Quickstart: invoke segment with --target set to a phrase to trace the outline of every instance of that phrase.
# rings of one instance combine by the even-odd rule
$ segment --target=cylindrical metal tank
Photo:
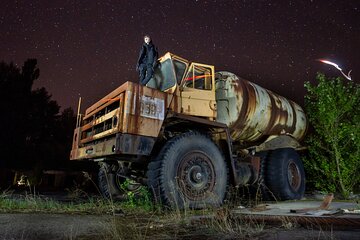
[[[268,136],[273,135],[288,134],[300,141],[304,136],[307,128],[307,120],[304,111],[299,105],[294,102],[276,94],[251,82],[240,78],[234,74],[229,72],[218,72],[216,75],[216,91],[217,113],[217,121],[224,123],[229,127],[232,139],[235,141],[240,141],[241,144],[248,145],[252,143],[264,141]]]

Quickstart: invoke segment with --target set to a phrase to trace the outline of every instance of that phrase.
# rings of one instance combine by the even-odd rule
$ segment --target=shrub
[[[313,85],[309,82],[304,83],[307,90],[305,98],[305,106],[311,126],[313,127],[313,131],[307,137],[306,144],[308,145],[309,155],[304,162],[309,181],[313,182],[316,188],[323,191],[334,192],[338,192],[345,198],[347,198],[356,185],[360,183],[359,172],[360,174],[360,166],[359,162],[360,156],[360,86],[351,81],[344,82],[342,78],[327,78],[322,74],[317,74],[317,85]]]

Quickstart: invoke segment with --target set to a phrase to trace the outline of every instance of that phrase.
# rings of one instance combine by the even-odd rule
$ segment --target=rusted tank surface
[[[216,75],[216,91],[217,113],[217,121],[224,123],[229,127],[232,139],[246,145],[251,143],[264,141],[268,136],[273,135],[288,134],[300,141],[304,136],[307,128],[307,120],[304,111],[299,105],[294,102],[276,94],[249,81],[240,78],[234,74],[229,72],[218,72]]]

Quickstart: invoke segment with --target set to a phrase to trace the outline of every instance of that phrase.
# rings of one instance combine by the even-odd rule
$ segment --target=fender
[[[281,148],[293,148],[297,150],[301,150],[305,148],[295,139],[295,138],[290,135],[286,134],[282,135],[272,135],[268,137],[266,141],[259,145],[255,147],[255,151],[258,152],[264,151],[273,150]]]

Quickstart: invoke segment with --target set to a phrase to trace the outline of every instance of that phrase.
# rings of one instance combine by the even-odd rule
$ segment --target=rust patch
[[[236,138],[242,136],[246,138],[250,135],[256,131],[250,123],[252,119],[251,118],[254,114],[257,107],[257,102],[256,93],[254,87],[246,80],[242,79],[238,79],[239,84],[241,87],[235,89],[235,94],[238,95],[242,94],[242,101],[241,110],[239,111],[239,115],[237,119],[231,128],[235,130],[232,132],[232,136],[236,136]]]
[[[289,133],[293,134],[295,132],[297,123],[297,117],[296,110],[294,106],[294,102],[290,101],[289,101],[292,111],[293,123],[290,129],[292,130],[290,130],[291,132]]]
[[[139,97],[138,92],[138,84],[132,83],[131,82],[130,88],[131,96],[130,101],[130,105],[128,115],[128,119],[127,124],[128,122],[127,132],[131,133],[135,133],[137,132],[136,127],[137,124],[138,126],[138,109],[137,111],[138,102],[137,98]]]
[[[282,97],[276,95],[270,91],[267,90],[268,93],[270,98],[271,104],[271,115],[269,123],[267,127],[264,132],[267,135],[277,135],[286,133],[293,134],[296,129],[296,112],[292,104],[292,102]],[[289,114],[291,114],[293,117],[291,125],[287,124],[289,118]],[[284,109],[285,105],[289,106],[290,107],[292,112],[290,113],[286,108]]]
[[[141,101],[140,102],[141,97],[143,94],[143,89],[144,87],[138,84],[134,84],[134,92],[136,93],[136,97],[135,95],[132,97],[136,98],[134,99],[135,105],[135,110],[134,114],[132,118],[133,121],[131,127],[132,125],[131,133],[137,134],[141,127],[141,119],[140,115]]]
[[[233,128],[240,129],[244,126],[246,119],[247,114],[249,105],[249,92],[247,87],[245,84],[245,82],[239,79],[238,78],[237,84],[233,84],[236,95],[242,96],[242,103],[241,107],[238,105],[240,111],[239,112],[239,116],[238,118],[233,125]]]
[[[177,88],[173,95],[170,97],[172,98],[171,101],[171,107],[174,112],[181,113],[182,111],[181,101],[180,90],[181,89]]]

